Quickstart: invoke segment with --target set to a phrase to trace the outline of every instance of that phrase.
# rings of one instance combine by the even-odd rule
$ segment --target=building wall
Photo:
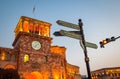
[[[66,69],[67,67],[67,79],[81,79],[80,72],[79,71],[79,67],[74,65],[72,65],[68,63],[66,63],[67,65]]]
[[[46,45],[48,46],[44,46],[38,51],[33,50],[30,44],[31,44],[32,40],[37,40],[37,38],[28,34],[24,33],[20,33],[22,34],[15,40],[13,45],[14,47],[14,49],[6,48],[0,48],[0,57],[3,55],[1,55],[3,51],[8,53],[5,53],[6,55],[9,54],[11,55],[11,57],[9,61],[8,60],[4,60],[0,61],[3,64],[0,64],[1,69],[2,68],[5,68],[6,65],[9,64],[13,65],[18,71],[20,75],[21,79],[24,78],[28,79],[29,78],[34,74],[34,75],[38,73],[41,75],[41,78],[46,79],[52,78],[53,79],[80,79],[79,67],[72,65],[67,63],[66,58],[66,53],[65,55],[66,49],[65,47],[53,46],[49,46],[50,43],[51,40],[39,37],[39,41],[45,42],[44,45]],[[28,56],[28,59],[26,60],[24,60],[26,55]],[[15,58],[11,58],[14,56],[15,56]],[[49,48],[47,49],[46,47],[47,47]],[[14,61],[12,60],[15,59]],[[49,42],[47,42],[48,40]],[[46,48],[47,50],[45,50]],[[16,50],[18,51],[15,51]]]
[[[93,79],[120,79],[120,67],[114,67],[110,68],[105,68],[94,71],[91,72],[92,78]]]
[[[18,55],[16,50],[12,50],[14,49],[0,47],[0,68],[6,69],[9,65],[9,67],[12,66],[10,67],[14,66],[12,67],[17,68],[17,62],[16,64],[17,60],[18,59],[16,59]]]
[[[41,21],[34,19],[28,17],[22,16],[19,21],[14,31],[15,33],[15,39],[12,45],[13,45],[13,49],[7,48],[0,48],[0,67],[3,68],[13,68],[17,69],[21,79],[80,79],[79,67],[72,65],[68,64],[66,60],[66,49],[65,47],[55,46],[51,46],[51,43],[52,39],[50,36],[50,28],[51,24],[46,22]],[[39,45],[32,46],[34,41],[36,41],[39,43],[40,47],[39,49],[34,49]],[[4,52],[6,53],[3,53]]]

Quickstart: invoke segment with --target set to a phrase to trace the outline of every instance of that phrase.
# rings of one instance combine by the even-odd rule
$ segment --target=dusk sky
[[[57,20],[61,20],[76,24],[78,24],[78,19],[82,18],[84,33],[86,41],[94,43],[98,45],[98,49],[87,48],[88,52],[88,55],[90,59],[90,67],[91,71],[103,68],[110,67],[120,67],[120,38],[115,41],[105,45],[105,48],[100,48],[99,43],[100,41],[113,36],[117,37],[120,36],[120,0],[0,0],[0,47],[3,47],[12,48],[12,44],[15,38],[14,34],[14,30],[21,16],[26,16],[40,20],[51,23],[52,24],[51,29],[51,37],[53,38],[52,43],[53,41],[52,45],[54,45],[63,46],[67,48],[66,53],[66,58],[68,63],[79,66],[80,68],[80,72],[83,76],[83,74],[87,74],[85,61],[84,60],[84,54],[82,48],[80,47],[79,40],[67,37],[56,37],[52,34],[56,31],[63,30],[67,30],[71,31],[75,29],[71,29],[61,26],[59,26],[56,22]],[[34,6],[35,7],[35,11],[33,13],[33,11]]]

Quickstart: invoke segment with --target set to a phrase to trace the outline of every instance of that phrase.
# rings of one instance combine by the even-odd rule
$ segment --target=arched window
[[[2,51],[1,53],[0,60],[6,60],[6,52]]]
[[[29,31],[28,28],[29,24],[28,26],[28,21],[24,21],[23,24],[23,30],[24,32],[28,32]]]
[[[41,36],[45,36],[49,37],[49,33],[50,31],[49,27],[41,24],[40,27],[40,34]]]
[[[44,36],[50,37],[49,36],[49,28],[50,27],[46,26],[44,28]]]
[[[11,57],[11,56],[8,52],[6,55],[6,60],[9,61],[10,61]]]
[[[38,24],[35,24],[34,26],[34,30],[36,34],[39,34],[39,28]]]
[[[28,62],[29,60],[29,56],[30,55],[26,54],[24,56],[24,62]]]
[[[27,75],[26,79],[43,79],[42,74],[40,72],[36,71],[32,72],[31,73]],[[46,74],[46,76],[47,76],[47,75]],[[47,77],[47,79],[48,79],[48,78]]]
[[[16,69],[14,65],[10,64],[8,64],[3,68],[6,69]]]
[[[16,60],[16,56],[13,54],[11,57],[11,61],[15,62]]]
[[[29,32],[33,33],[34,31],[33,23],[30,23],[29,26]]]
[[[43,56],[42,59],[42,63],[46,64],[48,60],[48,57],[47,56]]]
[[[43,36],[44,34],[44,27],[41,23],[39,30],[40,28],[40,35]]]

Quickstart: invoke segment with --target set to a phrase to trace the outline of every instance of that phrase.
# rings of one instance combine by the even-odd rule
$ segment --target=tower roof
[[[50,24],[50,23],[39,20],[24,16],[21,16],[17,25],[16,26],[15,31],[14,29],[15,35],[16,36],[17,36],[19,32],[24,32],[37,34],[43,36],[50,37],[50,26],[53,24]]]

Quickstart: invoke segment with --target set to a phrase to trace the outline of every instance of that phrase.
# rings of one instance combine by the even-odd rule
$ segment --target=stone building
[[[0,47],[0,68],[9,69],[11,68],[14,69],[18,70],[18,72],[20,76],[21,79],[81,79],[79,69],[79,67],[74,65],[68,64],[66,60],[66,49],[65,47],[55,46],[51,46],[52,40],[52,39],[50,36],[50,30],[51,24],[47,22],[42,21],[31,18],[30,17],[22,16],[19,21],[14,31],[15,33],[15,39],[12,45],[13,47],[14,48],[10,48]]]
[[[120,79],[120,67],[112,67],[110,68],[105,68],[97,70],[91,72],[92,79]]]

